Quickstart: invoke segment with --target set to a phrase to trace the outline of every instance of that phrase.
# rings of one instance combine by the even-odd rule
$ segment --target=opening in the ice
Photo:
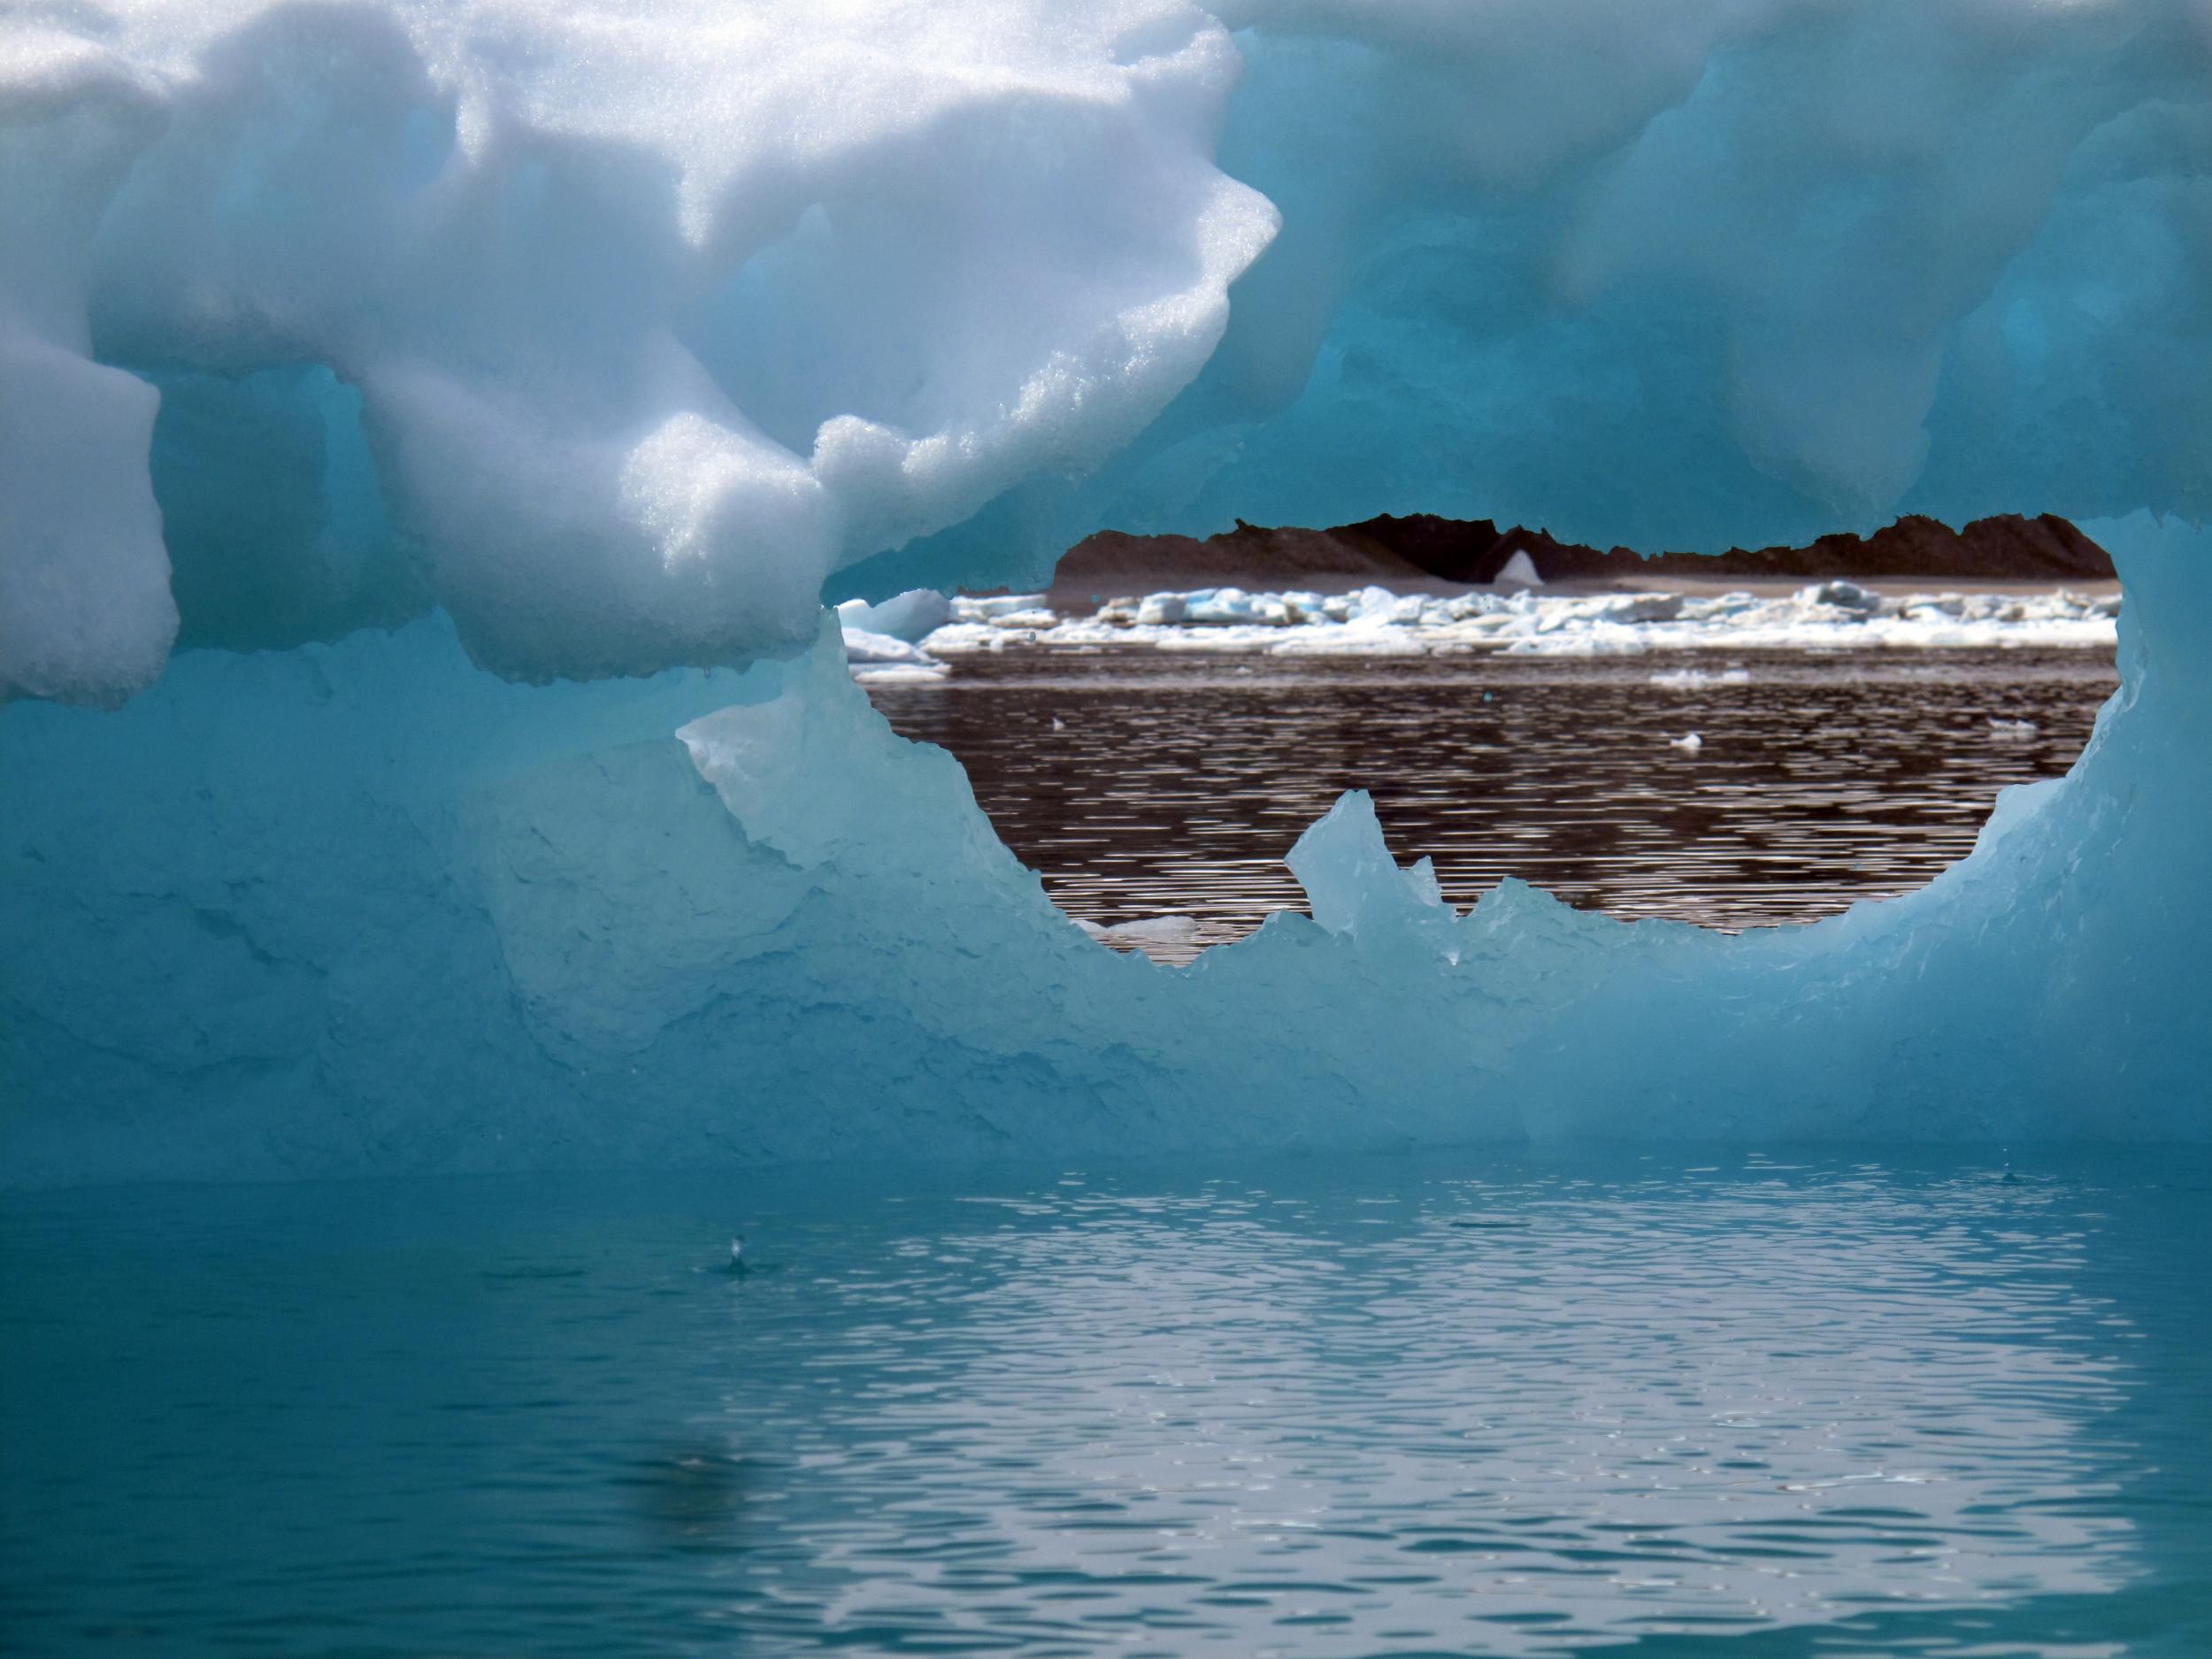
[[[1321,532],[1239,527],[1216,538],[1095,536],[1071,552],[1047,593],[948,599],[925,591],[842,611],[854,670],[896,729],[952,750],[999,833],[1068,912],[1104,942],[1178,964],[1308,901],[1286,854],[1347,789],[1368,789],[1393,846],[1429,860],[1442,898],[1462,910],[1508,877],[1622,919],[1665,918],[1727,932],[1809,920],[1919,887],[1970,851],[2000,790],[2063,774],[2112,690],[2119,582],[2106,552],[2065,520],[2013,517],[1950,528],[1909,518],[1878,534],[1710,557],[1604,553],[1488,523],[1389,518]]]

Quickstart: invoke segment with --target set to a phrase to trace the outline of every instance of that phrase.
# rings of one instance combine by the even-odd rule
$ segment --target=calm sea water
[[[2116,682],[2109,659],[2094,651],[1686,655],[1580,661],[1502,657],[1350,661],[1031,649],[961,658],[941,686],[877,687],[874,699],[902,733],[942,744],[960,758],[1002,836],[1071,912],[1105,924],[1173,912],[1198,918],[1206,943],[1242,935],[1272,909],[1304,905],[1281,856],[1345,787],[1369,787],[1400,860],[1432,855],[1447,896],[1463,907],[1508,873],[1624,918],[1660,916],[1732,929],[1811,918],[1921,885],[1967,852],[1999,788],[2063,772]],[[1734,666],[1749,683],[1666,690],[1651,677],[1692,668],[1716,676]],[[1694,731],[1702,741],[1694,756],[1671,745]]]
[[[1558,1163],[1428,1155],[1422,1159],[876,1179],[466,1180],[8,1197],[0,1214],[0,1649],[28,1655],[515,1655],[892,1654],[1333,1655],[2200,1655],[2212,1650],[2212,1208],[2200,1158],[2095,1164],[1656,1157]],[[758,1265],[742,1279],[716,1270],[741,1225]]]

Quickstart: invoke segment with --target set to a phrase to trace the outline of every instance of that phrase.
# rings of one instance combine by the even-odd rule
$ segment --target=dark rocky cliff
[[[1832,534],[1804,547],[1732,550],[1717,556],[1664,552],[1647,557],[1624,547],[1607,550],[1560,542],[1543,531],[1417,515],[1376,518],[1324,530],[1238,525],[1233,530],[1206,539],[1101,533],[1080,543],[1062,559],[1055,591],[1100,595],[1141,587],[1260,586],[1293,588],[1313,580],[1363,576],[1389,585],[1428,580],[1475,585],[1495,581],[1514,554],[1525,552],[1544,581],[1596,584],[1660,579],[1706,581],[1879,577],[1976,581],[2113,580],[2111,560],[2102,549],[2062,518],[2005,515],[1978,520],[1955,532],[1932,519],[1909,516],[1870,536]]]

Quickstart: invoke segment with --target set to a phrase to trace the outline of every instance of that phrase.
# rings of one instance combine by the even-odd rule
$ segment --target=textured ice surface
[[[1462,916],[1438,902],[1432,873],[1400,868],[1363,795],[1348,796],[1289,854],[1312,904],[1176,971],[1102,948],[1056,908],[994,835],[949,755],[896,739],[850,680],[833,626],[792,664],[547,688],[512,685],[470,665],[442,621],[279,654],[191,653],[119,712],[19,703],[0,718],[0,832],[10,902],[0,910],[0,1040],[10,1057],[4,1170],[13,1181],[661,1160],[840,1158],[1265,1145],[1327,1147],[1594,1135],[1750,1141],[2201,1137],[2208,1016],[2193,964],[2212,908],[2197,871],[2208,803],[2212,535],[2143,518],[2098,527],[2131,585],[2121,625],[2124,684],[2069,777],[2005,793],[1973,856],[1922,891],[1813,925],[1726,936],[1677,924],[1613,922],[1508,881]]]
[[[100,4],[0,18],[0,677],[39,694],[101,697],[150,680],[175,629],[156,502],[209,469],[241,474],[218,534],[229,562],[285,581],[375,539],[420,541],[439,595],[480,658],[514,674],[605,673],[795,646],[810,636],[822,580],[840,565],[958,521],[1029,474],[1087,467],[1136,434],[1196,373],[1226,326],[1226,288],[1272,234],[1274,210],[1211,157],[1239,56],[1218,22],[1174,0],[1077,7],[994,0],[956,6],[606,4]],[[336,429],[366,430],[379,488],[358,499],[313,451]],[[166,398],[253,397],[252,424],[157,420],[156,386]],[[259,473],[320,511],[267,514]]]
[[[316,7],[246,0],[90,0],[0,17],[0,682],[46,695],[111,699],[151,680],[181,625],[187,641],[276,646],[444,604],[479,661],[522,677],[637,671],[796,648],[826,577],[857,594],[1026,580],[1089,528],[1210,530],[1240,511],[1317,525],[1417,508],[1544,526],[1571,541],[1656,547],[1793,542],[1915,511],[2206,512],[2212,430],[2212,15],[2200,1],[1685,0],[1675,4],[1240,0],[1219,19],[1180,0],[708,6],[680,0],[390,0]]]
[[[1479,592],[1440,597],[1370,587],[1351,594],[1250,592],[1226,587],[1110,601],[1089,618],[1056,616],[1041,597],[950,600],[950,620],[922,638],[930,654],[946,656],[1025,643],[1131,646],[1276,655],[1401,656],[1493,650],[1545,656],[1633,655],[1655,650],[2018,647],[2114,649],[2117,595],[1888,592],[1832,580],[1780,595],[1647,592],[1582,595]],[[847,639],[856,662],[879,649],[847,624]]]

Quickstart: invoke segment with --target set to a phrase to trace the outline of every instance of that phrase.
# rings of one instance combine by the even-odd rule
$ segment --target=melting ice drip
[[[1118,4],[741,9],[390,4],[307,10],[222,1],[10,16],[0,41],[0,682],[27,696],[127,707],[101,714],[19,699],[0,712],[0,1014],[8,1179],[1057,1147],[1567,1134],[2197,1134],[2208,1028],[2187,969],[2212,918],[2201,864],[2206,583],[2212,333],[2212,13],[2184,0],[2066,6],[1710,0],[1624,15],[1612,6]],[[1912,898],[1753,941],[1582,917],[1510,884],[1462,918],[1402,878],[1354,798],[1302,844],[1313,910],[1176,975],[1096,949],[995,843],[951,761],[881,729],[820,634],[820,597],[1033,581],[1088,529],[1208,531],[1240,511],[1318,525],[1413,509],[1525,523],[1594,545],[1761,546],[1887,520],[2048,509],[2088,522],[2129,580],[2122,690],[2071,778],[2005,798],[1973,858]]]

